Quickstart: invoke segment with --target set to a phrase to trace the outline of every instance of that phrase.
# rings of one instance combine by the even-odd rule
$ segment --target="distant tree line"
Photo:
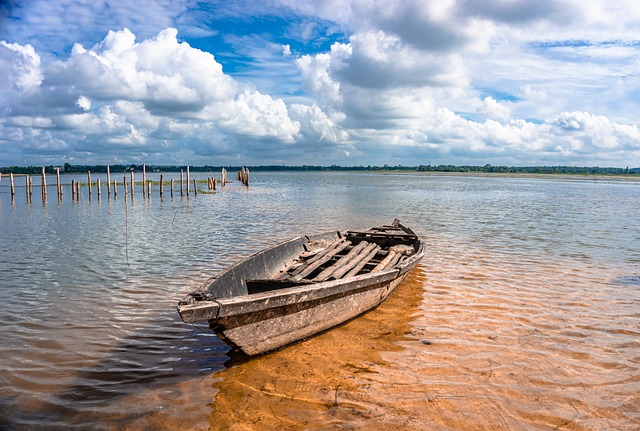
[[[590,167],[564,166],[528,166],[523,167],[495,166],[488,164],[482,166],[460,165],[432,165],[406,166],[400,165],[392,166],[386,165],[380,166],[371,165],[363,166],[341,166],[335,165],[327,166],[305,165],[296,166],[276,165],[269,165],[247,166],[251,171],[397,171],[416,172],[500,173],[515,174],[520,173],[529,174],[602,175],[640,175],[640,168]],[[105,173],[108,165],[73,165],[66,163],[61,166],[45,166],[45,172],[54,175],[58,167],[61,173],[85,173],[89,171],[96,173]],[[0,168],[0,173],[6,174],[11,173],[36,175],[42,173],[42,166],[29,166],[25,167],[11,166]],[[186,171],[187,165],[145,165],[146,172],[173,172]],[[190,172],[218,172],[224,167],[229,171],[240,170],[243,166],[189,166]],[[143,164],[117,165],[109,165],[109,169],[113,173],[134,171],[139,172],[143,170]]]
[[[428,166],[422,165],[418,166],[417,170],[423,172],[473,172],[496,173],[514,173],[537,174],[556,174],[589,175],[636,175],[640,174],[640,168],[591,167],[565,166],[531,166],[519,167],[497,166],[487,164],[483,166],[469,166],[465,165],[461,166],[447,165]]]

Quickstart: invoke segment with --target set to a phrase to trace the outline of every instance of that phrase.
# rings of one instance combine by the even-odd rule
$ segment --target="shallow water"
[[[139,190],[132,202],[119,192],[117,200],[83,194],[80,202],[72,202],[68,192],[59,204],[51,186],[46,206],[36,196],[30,205],[19,190],[12,204],[6,178],[0,182],[0,291],[5,299],[0,307],[0,429],[310,429],[547,430],[640,429],[640,265],[639,182],[574,181],[518,178],[321,173],[253,173],[250,189],[233,182],[218,193],[185,197],[143,198]],[[255,359],[229,358],[227,347],[203,327],[182,324],[175,310],[176,301],[222,267],[271,243],[303,233],[348,227],[366,227],[396,218],[413,227],[429,244],[429,255],[384,305],[359,319],[307,341]]]

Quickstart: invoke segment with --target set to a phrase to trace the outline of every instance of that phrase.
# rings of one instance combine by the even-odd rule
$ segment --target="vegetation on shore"
[[[390,166],[386,164],[382,166],[340,166],[336,165],[326,166],[304,165],[298,166],[270,165],[248,166],[251,171],[386,171],[421,172],[484,173],[521,174],[549,174],[572,175],[640,175],[640,168],[557,166],[495,166],[488,164],[481,166],[459,165],[448,165]],[[60,166],[45,166],[45,173],[54,174],[59,167],[61,173],[85,173],[89,171],[98,173],[107,171],[107,165],[73,165],[66,163]],[[9,167],[0,167],[0,174],[28,174],[33,175],[42,173],[42,166],[29,166],[25,167],[11,166]],[[186,169],[186,165],[145,165],[146,172],[178,172]],[[143,170],[143,165],[134,164],[128,165],[117,164],[109,166],[111,173],[134,171],[138,172]],[[204,166],[189,166],[190,172],[216,172],[221,170],[223,166],[214,166],[206,165]],[[224,166],[228,170],[240,170],[242,166]]]

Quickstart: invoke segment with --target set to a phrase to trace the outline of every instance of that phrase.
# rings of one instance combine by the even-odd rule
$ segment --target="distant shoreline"
[[[30,175],[34,176],[43,174],[43,168],[47,175],[56,175],[58,170],[62,175],[73,174],[85,174],[89,172],[96,174],[106,173],[108,168],[113,175],[131,172],[139,173],[145,171],[149,174],[160,173],[178,173],[184,171],[195,173],[215,173],[224,168],[231,172],[247,167],[250,171],[257,172],[342,172],[390,175],[456,176],[550,179],[573,181],[621,181],[640,182],[640,168],[590,167],[558,166],[538,166],[518,167],[496,166],[489,165],[481,166],[428,165],[412,166],[356,166],[344,167],[335,165],[327,166],[304,165],[298,166],[272,165],[215,166],[159,165],[134,164],[128,165],[75,165],[65,164],[64,166],[26,167],[13,166],[9,167],[0,167],[0,174],[4,177],[8,177],[12,172],[14,176]]]
[[[544,173],[522,173],[518,172],[512,173],[472,172],[446,172],[432,171],[428,172],[420,171],[411,171],[400,170],[396,171],[371,171],[385,175],[409,175],[432,176],[439,176],[492,177],[515,178],[548,179],[552,179],[574,181],[621,181],[640,182],[640,175],[636,174],[584,174]]]

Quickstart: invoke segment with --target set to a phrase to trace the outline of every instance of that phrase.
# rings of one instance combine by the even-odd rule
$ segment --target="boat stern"
[[[191,323],[199,321],[215,321],[218,317],[220,309],[220,304],[214,300],[197,300],[193,295],[188,295],[177,305],[177,310],[183,322],[187,323]]]

